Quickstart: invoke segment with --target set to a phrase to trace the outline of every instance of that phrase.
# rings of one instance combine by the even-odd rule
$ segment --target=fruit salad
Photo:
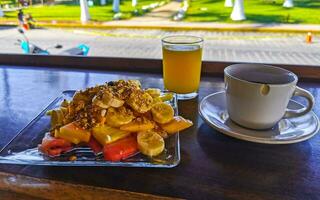
[[[169,93],[162,95],[160,89],[152,88],[142,89],[139,81],[135,80],[121,80],[110,82],[83,90],[75,93],[71,101],[64,100],[59,108],[47,112],[51,119],[51,130],[46,134],[38,148],[43,154],[52,157],[58,156],[73,149],[75,147],[83,145],[90,147],[95,154],[103,153],[105,160],[117,162],[125,159],[139,152],[147,156],[153,157],[162,153],[165,148],[165,138],[180,131],[192,126],[192,122],[180,116],[174,116],[174,110],[171,105],[165,102],[173,99],[173,95]]]

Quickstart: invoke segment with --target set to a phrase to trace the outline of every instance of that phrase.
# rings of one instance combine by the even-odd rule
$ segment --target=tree
[[[224,6],[227,7],[233,7],[233,3],[232,0],[225,0],[225,2]]]
[[[244,11],[244,7],[243,0],[235,0],[233,10],[231,14],[231,19],[235,21],[245,20],[246,19]]]
[[[289,8],[294,7],[293,0],[285,0],[283,4],[283,7]]]
[[[113,7],[112,8],[115,13],[121,12],[120,11],[120,7],[119,3],[120,5],[120,0],[113,0]]]
[[[80,0],[81,18],[80,16],[80,18],[82,23],[85,23],[90,20],[90,16],[88,6],[87,0]]]

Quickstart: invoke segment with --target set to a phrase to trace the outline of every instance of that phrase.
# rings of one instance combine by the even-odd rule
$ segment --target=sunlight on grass
[[[80,17],[80,5],[64,5],[42,6],[36,6],[24,9],[24,13],[30,13],[35,20],[42,21],[40,20],[47,21],[56,20],[71,21],[75,21],[75,20],[79,21]],[[108,1],[111,2],[104,6],[97,6],[89,7],[90,16],[92,21],[107,21],[112,20],[114,14],[112,10],[112,1]],[[134,9],[131,5],[132,0],[122,0],[120,7],[124,19],[132,17]],[[148,5],[158,1],[150,0],[139,0],[137,8],[140,8],[145,5]],[[17,19],[17,12],[5,12],[5,19]]]
[[[310,24],[320,24],[320,1],[306,0],[294,0],[295,6],[294,8],[283,8],[282,6],[283,0],[245,0],[245,13],[247,18],[248,19],[239,23],[287,23]],[[215,22],[238,23],[230,20],[230,15],[232,11],[232,8],[224,8],[224,0],[191,0],[189,9],[188,9],[185,21],[198,22]]]

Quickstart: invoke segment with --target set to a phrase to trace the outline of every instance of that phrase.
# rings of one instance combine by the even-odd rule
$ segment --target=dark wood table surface
[[[256,144],[231,138],[222,134],[205,124],[198,114],[198,105],[202,98],[211,93],[223,90],[223,78],[202,76],[198,99],[179,102],[179,114],[194,121],[194,126],[180,134],[181,152],[181,162],[177,167],[170,169],[108,167],[50,167],[34,166],[0,165],[0,171],[55,180],[110,188],[165,196],[192,199],[320,199],[320,135],[315,136],[309,140],[300,143],[287,145],[276,145]],[[71,70],[24,67],[0,66],[0,148],[5,145],[47,105],[64,90],[79,89],[112,80],[123,79],[139,79],[145,87],[163,87],[161,74],[156,74],[103,71],[79,71]],[[307,89],[315,96],[316,102],[314,111],[320,115],[320,83],[312,82],[300,82],[300,86]]]

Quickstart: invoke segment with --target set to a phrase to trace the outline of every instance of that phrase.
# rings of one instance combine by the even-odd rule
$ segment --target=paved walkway
[[[44,48],[50,47],[58,43],[63,45],[64,49],[76,46],[82,43],[86,44],[90,46],[90,56],[107,56],[141,58],[161,58],[161,38],[168,35],[177,34],[189,34],[204,37],[205,43],[204,42],[203,60],[221,61],[242,62],[275,63],[311,65],[315,65],[320,66],[320,36],[314,37],[314,43],[308,44],[304,43],[305,34],[271,33],[237,32],[188,31],[174,31],[152,30],[130,29],[93,30],[39,29],[26,32],[30,41]],[[22,53],[20,47],[14,44],[16,40],[21,38],[16,29],[3,29],[0,32],[0,53]],[[55,54],[62,50],[49,50]]]
[[[180,6],[181,3],[176,1],[172,1],[163,6],[153,9],[152,11],[142,16],[131,18],[133,19],[128,20],[127,24],[128,23],[132,23],[149,22],[167,22],[171,21],[172,16],[179,10]]]

